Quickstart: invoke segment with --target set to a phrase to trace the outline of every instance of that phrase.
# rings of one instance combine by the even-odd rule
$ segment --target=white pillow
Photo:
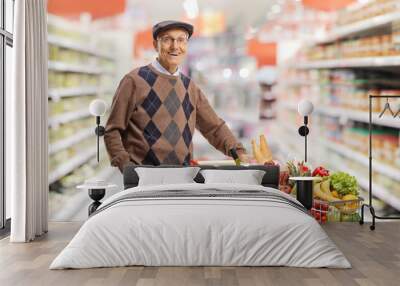
[[[134,169],[138,175],[139,179],[138,185],[141,186],[155,185],[172,184],[195,183],[194,179],[201,168],[197,167],[192,167],[170,168],[150,168],[138,167]]]
[[[229,183],[240,184],[261,185],[265,172],[266,171],[260,170],[250,170],[252,169],[246,170],[213,170],[203,170],[199,173],[204,177],[206,183]]]

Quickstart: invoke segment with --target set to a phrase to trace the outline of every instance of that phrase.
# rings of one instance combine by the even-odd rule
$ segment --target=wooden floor
[[[400,223],[392,222],[382,222],[377,225],[377,229],[373,232],[369,230],[368,225],[360,226],[354,223],[329,224],[324,227],[330,236],[345,254],[354,267],[348,270],[332,269],[311,269],[280,267],[131,267],[76,270],[48,270],[49,265],[54,258],[59,253],[80,227],[80,223],[74,223],[51,223],[49,233],[43,237],[29,244],[10,244],[7,238],[0,241],[0,285],[4,286],[31,285],[66,285],[70,286],[81,285],[133,285],[142,286],[165,285],[169,286],[190,285],[225,285],[229,286],[240,285],[258,286],[265,285],[378,285],[386,286],[400,285]]]

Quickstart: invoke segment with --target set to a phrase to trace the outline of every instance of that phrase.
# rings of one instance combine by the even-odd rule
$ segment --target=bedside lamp
[[[298,113],[304,117],[304,125],[300,127],[298,131],[301,136],[305,137],[305,162],[307,162],[307,136],[309,133],[309,128],[307,127],[308,123],[308,117],[313,111],[314,107],[312,103],[308,100],[303,100],[299,102],[298,107]]]
[[[104,135],[105,131],[104,127],[100,125],[100,117],[104,115],[106,110],[106,104],[104,100],[99,99],[95,99],[90,103],[89,107],[89,111],[92,115],[96,117],[96,125],[95,133],[97,136],[97,162],[99,162],[99,137]]]

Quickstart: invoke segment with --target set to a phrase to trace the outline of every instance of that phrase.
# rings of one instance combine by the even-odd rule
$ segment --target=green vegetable
[[[358,222],[360,219],[360,215],[357,213],[353,214],[342,214],[341,219],[342,222]]]
[[[358,184],[356,178],[344,172],[335,172],[330,176],[332,189],[336,190],[339,194],[343,196],[348,194],[352,194],[356,196],[358,195]]]

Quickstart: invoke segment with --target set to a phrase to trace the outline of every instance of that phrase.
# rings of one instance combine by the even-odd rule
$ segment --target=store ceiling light
[[[225,79],[229,79],[230,78],[232,74],[232,70],[229,68],[225,68],[223,71],[223,76]]]
[[[241,69],[240,69],[239,73],[240,77],[245,78],[247,78],[249,75],[249,70],[247,68],[243,68]]]
[[[185,0],[182,4],[185,11],[186,15],[189,19],[194,19],[198,17],[199,11],[197,0]]]

